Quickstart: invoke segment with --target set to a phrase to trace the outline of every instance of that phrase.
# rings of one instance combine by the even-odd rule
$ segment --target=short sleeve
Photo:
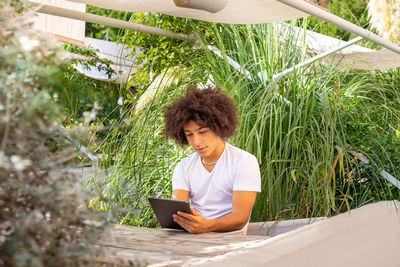
[[[235,173],[233,188],[233,190],[242,191],[252,191],[261,192],[261,178],[258,161],[252,154],[248,154],[242,158],[239,162],[236,168]]]
[[[185,174],[184,167],[182,163],[183,162],[179,162],[175,168],[173,173],[172,180],[172,190],[176,190],[178,189],[185,190],[189,191],[189,188],[187,180]]]

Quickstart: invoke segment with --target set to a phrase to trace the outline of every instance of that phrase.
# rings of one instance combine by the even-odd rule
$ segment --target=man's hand
[[[233,191],[232,200],[232,212],[219,218],[209,219],[205,218],[192,207],[192,214],[189,214],[181,212],[173,216],[174,220],[186,230],[191,233],[220,232],[225,232],[238,230],[243,228],[248,221],[256,198],[257,192],[249,191]],[[174,190],[173,193],[174,199],[188,201],[189,197],[189,192],[185,190]]]
[[[197,233],[195,234],[209,232],[210,224],[210,220],[209,220],[204,217],[193,208],[195,207],[191,207],[192,214],[190,214],[182,212],[178,212],[178,213],[173,215],[174,221],[178,223],[181,226],[187,231],[191,233]]]

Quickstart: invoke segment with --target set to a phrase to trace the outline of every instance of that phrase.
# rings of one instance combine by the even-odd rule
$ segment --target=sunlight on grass
[[[171,176],[175,165],[189,153],[191,149],[183,150],[171,142],[166,142],[163,133],[163,109],[182,94],[188,85],[208,81],[225,90],[237,103],[240,114],[240,126],[234,139],[228,141],[256,156],[260,164],[262,178],[262,191],[258,197],[250,220],[259,221],[334,215],[370,202],[385,199],[399,198],[399,192],[378,175],[380,170],[386,168],[394,175],[399,177],[399,160],[392,160],[388,146],[396,143],[392,140],[379,140],[380,136],[386,136],[398,129],[400,114],[398,109],[400,96],[396,86],[399,76],[398,70],[383,72],[374,72],[343,70],[317,62],[282,78],[273,80],[273,75],[302,61],[306,55],[299,52],[296,42],[297,36],[291,27],[279,27],[276,23],[250,26],[210,24],[206,34],[198,32],[204,43],[204,47],[208,46],[208,37],[213,36],[213,44],[220,52],[220,56],[208,49],[201,50],[190,59],[201,63],[194,68],[175,75],[177,81],[173,83],[164,79],[171,79],[170,75],[158,77],[151,86],[151,96],[139,112],[134,113],[135,103],[124,111],[121,121],[124,125],[123,129],[115,129],[107,136],[100,150],[109,155],[104,165],[111,168],[104,185],[106,196],[121,208],[120,222],[135,225],[154,226],[158,223],[145,199],[150,196],[169,198],[171,190]],[[360,152],[372,160],[365,166],[351,154],[349,150]],[[104,203],[104,209],[110,208]]]

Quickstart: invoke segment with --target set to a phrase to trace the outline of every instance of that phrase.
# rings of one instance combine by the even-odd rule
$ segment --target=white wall
[[[50,33],[80,41],[84,43],[85,31],[85,22],[77,20],[71,19],[50,15],[45,14],[37,13],[38,15],[34,24],[34,28],[44,32]],[[75,3],[63,0],[35,0],[31,2],[33,2],[45,4],[64,8],[82,12],[85,12],[87,6],[84,4]]]

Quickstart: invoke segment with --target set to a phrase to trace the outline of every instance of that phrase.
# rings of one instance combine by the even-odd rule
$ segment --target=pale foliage
[[[161,94],[165,89],[169,87],[173,84],[177,84],[177,82],[181,80],[186,74],[186,70],[176,70],[170,69],[165,72],[157,76],[152,82],[144,93],[140,97],[137,103],[135,110],[136,114],[144,109],[156,96]]]
[[[369,15],[372,28],[376,29],[381,36],[389,41],[399,44],[400,42],[400,0],[370,0],[368,6],[368,15]]]

